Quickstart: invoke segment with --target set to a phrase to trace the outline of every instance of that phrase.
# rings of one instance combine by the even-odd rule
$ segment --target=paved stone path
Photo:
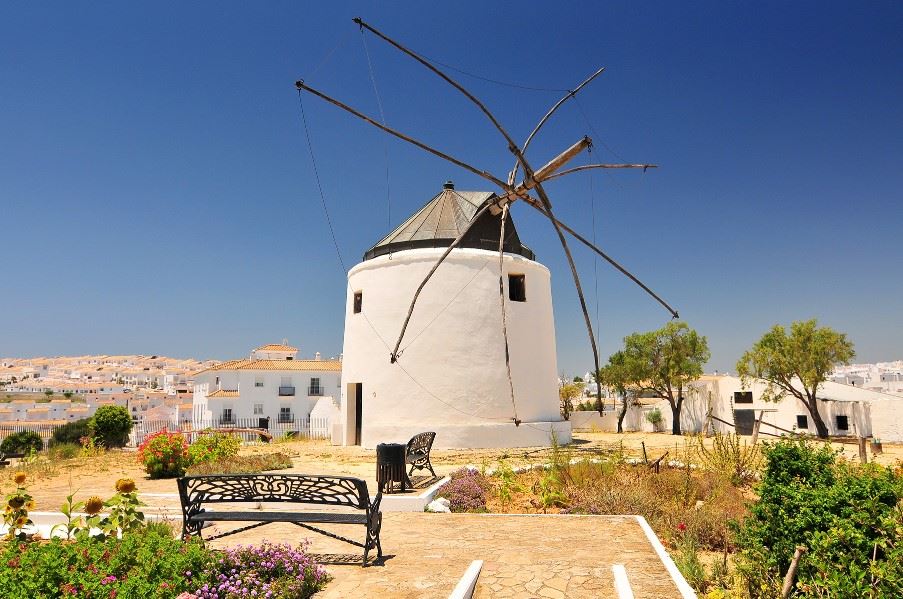
[[[348,564],[327,563],[327,569],[334,578],[317,598],[391,598],[407,599],[446,598],[474,559],[485,560],[475,598],[616,598],[611,565],[624,564],[636,599],[658,599],[679,598],[680,594],[636,519],[631,516],[601,516],[385,513],[381,538],[385,556],[383,563],[361,568],[356,548],[290,525],[273,525],[242,533],[213,542],[214,546],[255,543],[265,538],[275,542],[298,542],[303,538],[311,538],[311,552],[331,555],[331,561],[353,561]],[[349,536],[363,536],[363,527],[331,528]]]

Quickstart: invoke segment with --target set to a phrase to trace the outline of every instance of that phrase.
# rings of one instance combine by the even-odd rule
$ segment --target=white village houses
[[[195,375],[192,420],[195,427],[233,425],[237,426],[267,428],[277,424],[281,430],[304,430],[312,416],[319,417],[322,435],[328,434],[328,421],[337,409],[333,399],[339,397],[342,361],[337,359],[321,359],[318,353],[314,359],[297,359],[298,348],[283,344],[264,345],[253,350],[249,358],[228,361],[199,372]]]

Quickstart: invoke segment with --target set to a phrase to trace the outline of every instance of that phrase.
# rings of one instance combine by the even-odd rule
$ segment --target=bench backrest
[[[366,481],[352,477],[293,474],[239,474],[235,475],[202,475],[181,477],[177,480],[182,505],[216,502],[286,502],[342,506],[365,510],[371,507]]]
[[[409,456],[416,453],[429,453],[436,434],[435,432],[425,432],[415,435],[408,443],[406,449],[406,455]]]

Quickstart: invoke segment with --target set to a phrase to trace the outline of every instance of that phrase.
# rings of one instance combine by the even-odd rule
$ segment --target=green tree
[[[127,410],[120,406],[100,406],[93,417],[94,431],[97,437],[108,448],[124,446],[128,441],[128,437],[132,427],[132,420]]]
[[[681,435],[680,415],[684,401],[684,391],[690,382],[698,379],[702,374],[703,366],[711,356],[706,337],[700,335],[683,322],[673,320],[660,329],[644,333],[635,333],[624,338],[625,346],[624,353],[631,372],[632,383],[641,391],[649,391],[654,396],[668,401],[672,412],[672,434]]]
[[[71,399],[73,395],[73,393],[69,391],[67,391],[63,393],[63,394],[66,399]]]
[[[53,396],[55,392],[49,389],[46,389],[44,392],[45,396],[49,398]]]
[[[573,383],[566,383],[559,388],[560,406],[561,415],[565,420],[569,420],[570,415],[573,409],[573,400],[579,398],[582,394],[584,386],[583,383],[571,382]]]
[[[769,331],[749,350],[738,360],[736,368],[745,386],[754,378],[763,379],[767,385],[762,400],[777,402],[789,394],[803,403],[811,415],[819,438],[828,437],[828,429],[819,412],[817,396],[818,386],[823,383],[838,364],[849,364],[855,354],[852,342],[848,340],[845,334],[835,331],[829,327],[818,327],[816,318],[806,321],[796,321],[791,324],[789,336],[783,326],[777,324]]]
[[[621,401],[621,407],[618,415],[617,428],[618,433],[623,433],[623,422],[629,405],[635,401],[639,388],[638,373],[639,369],[638,365],[632,364],[624,350],[612,354],[609,358],[608,363],[599,370],[595,379],[602,385],[607,387],[618,395]],[[599,409],[601,414],[601,406],[597,406]]]

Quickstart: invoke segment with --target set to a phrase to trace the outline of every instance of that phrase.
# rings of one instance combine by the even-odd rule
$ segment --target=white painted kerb
[[[474,593],[477,580],[483,565],[483,560],[474,560],[471,564],[450,595],[448,599],[471,599]]]
[[[644,531],[650,543],[653,547],[661,560],[684,599],[697,599],[697,595],[684,578],[658,538],[645,519],[637,514],[636,518],[641,527]]]

